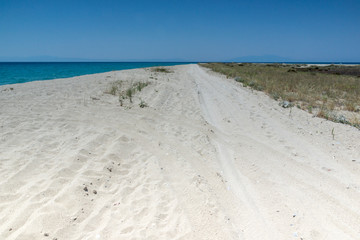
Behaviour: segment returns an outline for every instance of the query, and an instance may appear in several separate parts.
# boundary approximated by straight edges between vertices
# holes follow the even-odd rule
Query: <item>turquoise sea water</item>
[[[0,85],[20,83],[42,80],[47,80],[61,78],[65,78],[89,74],[99,73],[117,70],[151,67],[156,66],[170,66],[182,64],[188,64],[190,63],[168,62],[37,62],[28,62],[24,63],[16,62],[0,62]]]

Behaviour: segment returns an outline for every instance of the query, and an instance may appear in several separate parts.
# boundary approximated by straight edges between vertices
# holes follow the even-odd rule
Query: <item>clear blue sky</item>
[[[127,59],[180,59],[196,61],[221,61],[249,55],[261,56],[270,54],[297,60],[320,61],[360,61],[360,0],[269,0],[207,1],[185,0],[150,1],[130,0],[126,1],[94,0],[81,1],[71,0],[0,0],[0,58],[42,56],[51,56],[65,58],[104,59],[120,60]]]

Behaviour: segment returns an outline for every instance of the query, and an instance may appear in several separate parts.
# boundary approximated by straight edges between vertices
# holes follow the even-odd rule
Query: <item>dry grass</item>
[[[153,73],[154,72],[165,73],[171,73],[173,72],[168,69],[163,67],[155,67],[157,68],[152,68]]]
[[[112,83],[110,87],[107,91],[104,92],[108,94],[114,95],[114,96],[118,94],[118,92],[122,85],[122,81],[116,81]]]
[[[266,92],[270,96],[277,100],[280,99],[288,101],[301,108],[310,112],[316,112],[318,116],[333,120],[331,112],[344,110],[349,111],[359,111],[360,107],[360,78],[355,76],[332,74],[326,74],[319,72],[313,72],[299,71],[301,65],[264,64],[239,63],[209,63],[200,65],[223,74],[230,78],[235,78],[236,82],[241,82],[244,86],[248,86],[254,89]],[[350,123],[353,125],[356,123]]]
[[[150,84],[150,82],[136,82],[132,84],[126,84],[123,82],[119,80],[119,81],[112,82],[109,88],[105,93],[110,94],[116,96],[118,96],[119,100],[120,106],[123,106],[124,102],[124,100],[129,99],[129,103],[133,103],[133,97],[136,93],[137,92],[141,92],[143,88],[144,88]]]

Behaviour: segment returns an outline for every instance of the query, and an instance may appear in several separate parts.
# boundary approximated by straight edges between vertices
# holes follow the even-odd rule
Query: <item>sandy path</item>
[[[224,178],[228,181],[227,186],[241,201],[240,205],[245,206],[239,214],[244,214],[249,224],[245,239],[263,239],[267,236],[271,239],[287,239],[291,234],[295,237],[313,238],[356,239],[359,235],[359,205],[357,201],[358,192],[347,191],[351,185],[358,190],[359,177],[357,168],[353,168],[349,171],[348,165],[353,157],[358,158],[360,151],[359,143],[351,143],[357,139],[358,133],[356,129],[350,139],[342,139],[348,146],[348,153],[341,156],[335,156],[334,145],[340,142],[330,141],[328,137],[315,139],[311,132],[328,133],[332,127],[337,128],[341,126],[328,122],[326,127],[314,123],[311,127],[309,116],[297,110],[284,117],[284,111],[262,96],[256,95],[241,88],[236,88],[233,83],[226,81],[220,81],[216,76],[210,76],[200,68],[191,73],[196,79],[200,102],[208,122],[220,132],[213,142],[218,149],[218,160],[224,172]],[[311,134],[299,134],[299,129],[304,130]],[[347,131],[342,125],[342,131]]]
[[[297,109],[283,109],[262,93],[243,88],[234,81],[213,73],[196,65],[169,67],[174,73],[157,73],[143,69],[104,73],[73,78],[29,83],[9,86],[0,86],[0,211],[0,239],[302,239],[359,239],[360,232],[360,132],[355,128],[318,119]],[[134,97],[134,103],[120,108],[118,98],[104,93],[116,79],[126,82],[151,81],[150,85]],[[143,99],[150,107],[142,109],[137,105]],[[333,140],[332,128],[336,136]]]

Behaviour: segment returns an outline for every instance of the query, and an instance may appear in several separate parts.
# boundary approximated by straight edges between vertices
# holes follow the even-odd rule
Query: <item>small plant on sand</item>
[[[238,82],[244,83],[243,82],[246,80],[240,77],[235,77],[235,81]]]
[[[355,116],[355,118],[354,116],[352,120],[351,118],[351,121],[350,121],[354,127],[358,128],[360,131],[360,119]]]
[[[270,95],[276,100],[280,99],[280,95],[276,92],[275,92]]]
[[[309,108],[307,108],[309,113],[312,113],[313,112],[313,108],[310,104],[308,107]]]
[[[132,104],[133,89],[132,88],[128,88],[126,91],[126,95],[129,99]]]
[[[144,87],[148,86],[149,82],[138,82],[136,85],[137,90],[140,92]]]
[[[118,90],[118,87],[114,85],[110,88],[109,94],[114,95],[115,96]]]
[[[115,96],[119,91],[120,90],[122,85],[122,81],[120,80],[118,81],[112,82],[110,88],[106,91],[105,92],[105,93],[110,94]]]
[[[139,103],[140,108],[143,108],[148,107],[148,106],[145,101],[141,100],[140,105]]]
[[[123,106],[123,96],[119,95],[119,100],[120,106]]]
[[[322,108],[320,110],[316,115],[318,117],[323,118],[329,120],[329,115],[327,111]]]
[[[153,71],[156,72],[165,73],[169,73],[173,72],[163,67],[156,67],[158,68],[153,68],[152,72]]]

